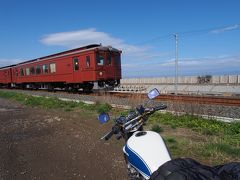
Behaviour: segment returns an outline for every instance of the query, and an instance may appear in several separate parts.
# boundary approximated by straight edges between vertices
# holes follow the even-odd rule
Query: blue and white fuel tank
[[[151,174],[159,168],[163,164],[171,159],[169,152],[162,138],[158,133],[151,131],[137,131],[129,138],[126,144],[123,148],[124,153],[125,153],[130,164],[137,170],[142,174],[145,179],[149,179]]]

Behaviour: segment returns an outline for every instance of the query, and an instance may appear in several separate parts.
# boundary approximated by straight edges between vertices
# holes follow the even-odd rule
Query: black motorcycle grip
[[[114,133],[115,132],[111,131],[104,137],[104,141],[105,139],[106,141],[110,139]]]

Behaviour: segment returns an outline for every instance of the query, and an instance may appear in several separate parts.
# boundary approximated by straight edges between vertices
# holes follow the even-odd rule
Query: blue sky
[[[147,1],[141,0],[123,0],[119,1],[103,0],[99,1],[61,0],[43,0],[39,1],[27,0],[0,0],[0,66],[10,65],[9,64],[31,59],[92,43],[101,43],[104,45],[111,45],[122,50],[122,68],[124,77],[170,76],[174,76],[174,67],[175,47],[173,33],[179,33],[179,75],[232,74],[240,74],[240,0],[234,0],[151,0]]]

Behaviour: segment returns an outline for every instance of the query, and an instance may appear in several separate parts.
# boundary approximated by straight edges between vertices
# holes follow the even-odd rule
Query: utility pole
[[[178,34],[176,34],[178,33],[174,34],[175,40],[175,95],[179,94],[178,93]]]

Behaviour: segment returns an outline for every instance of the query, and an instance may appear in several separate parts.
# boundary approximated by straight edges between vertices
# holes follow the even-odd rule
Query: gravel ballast
[[[143,104],[145,100],[144,99],[136,98],[137,97],[129,98],[122,98],[107,94],[102,93],[102,95],[101,96],[91,95],[92,94],[87,95],[78,93],[57,92],[40,91],[26,90],[17,90],[1,89],[1,91],[4,91],[17,92],[31,95],[49,97],[54,97],[59,98],[63,100],[68,100],[81,101],[89,103],[95,102],[112,104],[116,107],[117,106],[125,108],[133,108],[140,104]],[[215,118],[213,117],[218,117],[228,119],[225,121],[232,121],[239,120],[240,118],[240,107],[234,106],[212,105],[205,104],[189,103],[179,103],[168,101],[163,101],[165,102],[160,102],[167,104],[168,108],[167,110],[173,112],[181,112],[191,114],[204,115],[204,117]],[[153,103],[160,103],[158,100]]]

